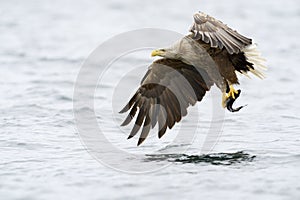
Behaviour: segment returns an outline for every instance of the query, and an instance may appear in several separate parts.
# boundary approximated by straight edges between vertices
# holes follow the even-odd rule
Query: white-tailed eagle
[[[210,16],[201,12],[194,14],[194,23],[189,31],[192,32],[169,47],[155,50],[152,52],[152,56],[157,56],[164,57],[153,62],[150,66],[148,71],[142,81],[140,87],[120,113],[124,113],[130,111],[122,126],[128,125],[137,113],[136,121],[128,138],[134,137],[142,127],[142,129],[139,139],[138,146],[144,141],[152,128],[158,124],[158,135],[160,139],[169,127],[169,130],[187,114],[187,108],[191,105],[195,105],[197,101],[201,101],[206,93],[215,83],[222,93],[222,106],[232,112],[239,111],[242,107],[234,109],[232,107],[233,102],[239,97],[241,91],[234,89],[233,84],[239,84],[238,78],[236,73],[240,73],[248,76],[249,72],[260,78],[264,78],[263,71],[267,69],[264,65],[265,60],[261,56],[252,40],[240,34],[226,25]]]

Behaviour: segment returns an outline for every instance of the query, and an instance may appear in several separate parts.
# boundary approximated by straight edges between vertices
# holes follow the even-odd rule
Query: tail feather
[[[256,44],[251,44],[242,50],[242,53],[243,51],[247,61],[248,62],[252,64],[252,66],[249,66],[250,72],[259,78],[263,79],[264,78],[265,78],[264,72],[267,70],[267,66],[265,65],[266,61],[261,55],[261,54],[258,49]]]

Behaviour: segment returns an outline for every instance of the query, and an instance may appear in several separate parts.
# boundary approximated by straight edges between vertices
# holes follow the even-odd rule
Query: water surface
[[[300,5],[298,1],[269,0],[237,1],[230,0],[177,1],[149,1],[130,0],[126,1],[114,0],[109,2],[76,0],[38,1],[33,0],[25,1],[0,1],[0,96],[0,157],[0,199],[158,199],[224,199],[300,199],[299,173],[300,161],[300,126],[299,81],[300,43],[298,38],[300,31]],[[144,154],[144,163],[158,162],[163,165],[171,162],[171,165],[157,172],[138,175],[122,173],[103,166],[86,151],[79,138],[74,122],[72,97],[74,84],[81,65],[86,57],[100,44],[112,36],[130,30],[149,27],[169,29],[185,34],[192,21],[191,14],[200,9],[219,18],[246,35],[254,37],[264,55],[268,60],[269,71],[264,81],[244,78],[241,82],[242,95],[238,103],[242,105],[249,104],[241,112],[234,114],[226,112],[225,122],[222,134],[213,151],[207,155],[196,154],[206,129],[205,125],[209,118],[205,115],[201,118],[204,132],[198,134],[199,143],[192,146],[194,153],[158,155]],[[148,143],[139,149],[135,145],[136,141],[127,141],[125,134],[117,132],[109,123],[102,128],[109,130],[116,144],[123,144],[126,150],[136,152],[150,149],[155,145],[165,144],[165,140],[152,139],[156,144]],[[141,77],[137,75],[132,79],[138,83]],[[108,101],[102,95],[97,101]],[[120,74],[116,73],[112,75],[117,81]],[[106,88],[108,93],[112,88],[108,84]]]

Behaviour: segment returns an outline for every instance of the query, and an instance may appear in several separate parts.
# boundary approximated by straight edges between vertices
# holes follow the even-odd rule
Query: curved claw
[[[241,90],[237,90],[238,93],[235,94],[235,98],[231,97],[228,98],[225,103],[226,104],[226,108],[231,112],[237,112],[243,108],[244,107],[246,106],[241,106],[237,108],[233,108],[233,106],[232,108],[233,104],[238,97],[240,96]]]

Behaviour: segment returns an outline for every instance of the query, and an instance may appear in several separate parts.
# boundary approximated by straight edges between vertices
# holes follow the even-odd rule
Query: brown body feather
[[[235,71],[237,71],[241,73],[246,73],[253,69],[253,64],[247,61],[247,59],[244,53],[242,52],[235,54],[229,54],[227,50],[224,48],[221,49],[212,47],[208,44],[200,40],[197,41],[206,49],[206,50],[213,59],[217,65],[222,76],[231,84],[239,84],[239,82]]]

